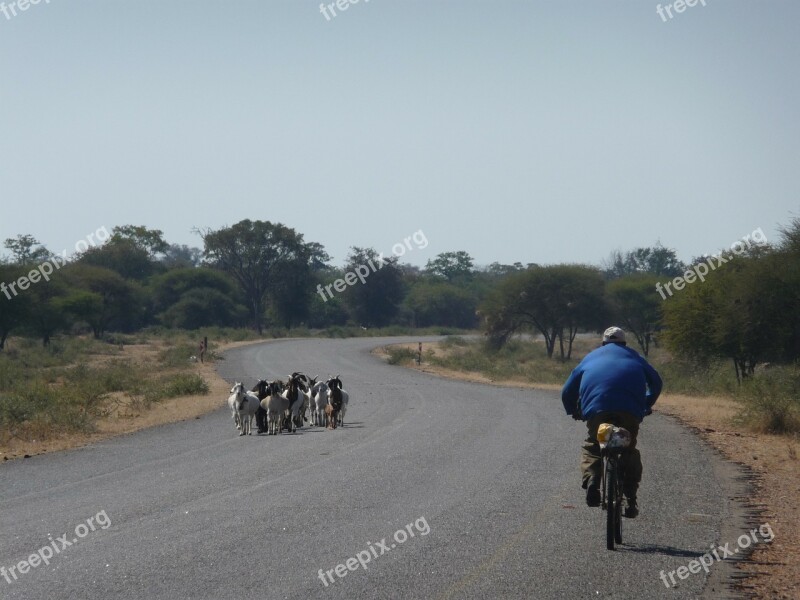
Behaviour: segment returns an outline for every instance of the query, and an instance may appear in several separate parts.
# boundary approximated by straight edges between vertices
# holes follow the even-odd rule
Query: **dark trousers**
[[[624,493],[628,498],[635,497],[642,477],[642,466],[640,453],[636,446],[639,427],[639,421],[637,417],[629,413],[623,412],[601,412],[590,418],[587,422],[588,435],[582,446],[581,459],[581,467],[583,479],[583,487],[586,488],[590,479],[594,479],[600,486],[601,464],[600,447],[596,437],[599,426],[603,423],[608,423],[627,429],[631,434],[631,443],[627,452],[622,455],[622,463],[625,475]]]

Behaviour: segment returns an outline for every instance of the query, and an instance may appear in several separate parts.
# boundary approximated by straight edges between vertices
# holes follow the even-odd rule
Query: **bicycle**
[[[604,423],[599,426],[597,438],[600,443],[602,464],[601,485],[602,491],[601,506],[606,512],[606,545],[608,550],[615,550],[615,544],[622,544],[621,528],[624,475],[622,456],[627,453],[631,438],[630,432],[623,428]]]

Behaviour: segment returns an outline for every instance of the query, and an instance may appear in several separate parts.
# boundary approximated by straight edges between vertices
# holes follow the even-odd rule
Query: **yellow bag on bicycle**
[[[597,438],[602,450],[605,446],[626,448],[631,444],[631,435],[629,431],[621,427],[618,427],[608,423],[603,423],[598,427]]]
[[[606,423],[602,423],[598,429],[597,436],[596,436],[599,443],[604,446],[608,441],[610,437],[613,430],[613,425]]]

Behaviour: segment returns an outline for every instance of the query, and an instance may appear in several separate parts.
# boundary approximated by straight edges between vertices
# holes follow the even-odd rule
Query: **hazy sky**
[[[327,20],[318,0],[250,1],[44,0],[23,12],[0,14],[0,240],[29,232],[57,253],[104,225],[141,224],[163,231],[168,242],[203,246],[193,228],[218,228],[246,218],[282,222],[324,246],[339,266],[353,244],[389,253],[395,243],[421,229],[430,245],[408,253],[402,260],[422,266],[440,251],[467,250],[480,265],[498,262],[601,262],[615,247],[624,250],[661,241],[684,260],[728,246],[760,226],[770,240],[777,239],[777,227],[800,215],[800,35],[800,1],[708,0],[662,21],[653,1],[362,0]]]

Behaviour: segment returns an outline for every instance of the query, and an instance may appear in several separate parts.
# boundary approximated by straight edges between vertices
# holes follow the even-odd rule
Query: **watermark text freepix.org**
[[[740,551],[760,542],[770,543],[775,536],[769,523],[765,523],[757,529],[753,529],[748,533],[742,534],[737,540],[738,547],[731,549],[729,543],[716,547],[712,543],[711,551],[704,554],[697,559],[690,561],[687,566],[681,566],[674,570],[665,572],[661,569],[660,578],[668,589],[677,585],[675,578],[676,573],[680,581],[688,578],[690,574],[696,574],[703,570],[709,574],[709,569],[714,563],[737,555]],[[757,538],[757,532],[762,539]]]
[[[732,255],[725,256],[722,252],[711,256],[705,261],[694,265],[681,276],[676,277],[671,281],[663,284],[660,282],[656,283],[656,290],[661,296],[666,301],[665,289],[671,298],[674,292],[670,289],[671,285],[678,291],[682,290],[687,283],[693,283],[697,278],[703,283],[710,270],[713,271],[718,267],[728,262],[752,246],[754,242],[760,244],[767,243],[767,238],[760,227],[740,240],[735,242],[731,246]]]
[[[0,10],[8,21],[13,17],[17,16],[18,12],[25,12],[33,5],[39,4],[42,0],[16,0],[7,3],[5,2],[0,2]],[[49,4],[52,0],[44,0],[44,4]]]
[[[326,588],[335,581],[333,577],[334,572],[339,579],[343,578],[351,571],[355,571],[360,567],[367,571],[367,564],[373,560],[387,553],[409,539],[415,537],[415,531],[425,537],[431,529],[424,516],[409,524],[403,528],[396,531],[393,536],[394,542],[390,543],[385,538],[374,544],[367,542],[368,548],[358,552],[354,556],[326,571],[319,569],[318,576]]]
[[[49,565],[52,558],[87,536],[90,531],[96,531],[98,526],[102,529],[108,529],[111,525],[111,521],[104,509],[94,516],[87,519],[85,523],[81,523],[74,528],[74,536],[70,541],[68,532],[54,540],[51,536],[47,536],[50,543],[42,547],[36,552],[30,555],[26,560],[22,560],[10,567],[0,566],[0,575],[10,584],[17,580],[19,575],[27,574],[31,568],[35,568],[42,564]]]
[[[17,288],[23,291],[28,289],[32,283],[36,283],[43,279],[49,282],[50,276],[54,271],[59,269],[67,264],[67,251],[66,249],[59,255],[54,255],[51,259],[40,264],[37,268],[30,271],[26,276],[22,276],[15,281],[8,283],[4,282],[0,282],[0,290],[9,301],[18,294]],[[110,236],[104,225],[92,233],[88,234],[85,240],[79,240],[75,245],[75,252],[83,252],[89,249],[89,247],[107,241]]]
[[[346,11],[350,5],[358,4],[360,0],[337,0],[334,2],[326,4],[324,3],[320,4],[320,11],[327,21],[331,21],[331,14],[334,18],[337,16],[336,9],[342,12]],[[371,0],[364,0],[365,4]]]
[[[333,293],[331,288],[340,293],[344,291],[347,286],[351,286],[360,280],[362,284],[366,283],[366,279],[370,274],[375,272],[384,266],[384,254],[380,253],[376,261],[370,259],[367,265],[360,265],[356,267],[354,271],[350,271],[345,274],[344,278],[340,278],[329,284],[324,287],[319,283],[317,287],[317,292],[326,303],[329,298],[333,298]],[[412,235],[404,238],[403,242],[399,242],[393,245],[392,252],[395,257],[401,257],[408,251],[413,250],[411,243],[413,241],[416,245],[417,249],[425,249],[428,245],[428,241],[423,231],[419,230]]]
[[[656,11],[661,18],[663,22],[667,22],[669,17],[670,21],[675,15],[671,12],[674,10],[676,14],[683,13],[688,6],[690,8],[696,6],[699,2],[704,8],[706,5],[706,0],[676,0],[672,3],[664,6],[657,4]]]

